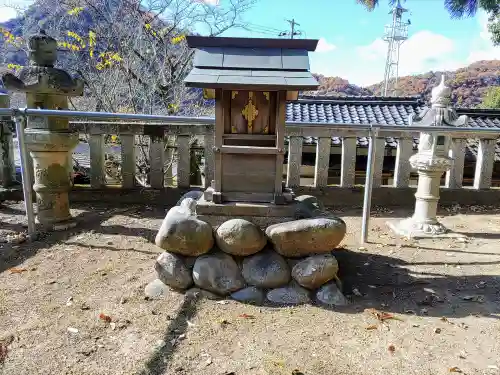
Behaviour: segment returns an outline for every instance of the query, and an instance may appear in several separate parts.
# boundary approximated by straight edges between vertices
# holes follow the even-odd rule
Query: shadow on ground
[[[452,276],[453,275],[410,270],[417,266],[444,266],[445,262],[407,262],[401,259],[384,255],[342,250],[334,253],[339,263],[339,275],[343,283],[343,293],[351,296],[353,303],[349,306],[338,310],[349,313],[357,313],[372,307],[396,313],[410,313],[433,316],[462,317],[473,315],[485,316],[500,319],[500,276],[482,275]],[[496,261],[476,262],[445,263],[451,267],[458,265],[464,266],[473,265],[500,265],[500,254],[490,254],[499,256]]]
[[[11,244],[1,249],[0,254],[0,273],[6,270],[17,266],[36,254],[41,250],[61,242],[65,242],[72,237],[92,230],[97,233],[126,235],[143,237],[149,240],[154,239],[155,231],[145,228],[131,228],[119,225],[113,226],[102,226],[104,222],[116,215],[121,215],[140,218],[163,218],[164,214],[164,210],[153,210],[147,211],[142,208],[135,206],[124,208],[111,208],[103,206],[90,207],[82,204],[83,205],[73,205],[73,209],[84,211],[74,217],[78,224],[75,228],[59,232],[43,233],[39,233],[38,239],[30,243],[25,242],[18,245]],[[20,222],[14,223],[5,222],[0,220],[0,229],[19,233],[26,232],[26,225]],[[23,211],[0,204],[0,213],[10,215],[24,215]],[[108,246],[108,250],[119,250],[140,251],[133,249],[117,249]],[[69,241],[68,244],[80,245],[75,241]],[[86,243],[84,246],[89,247]],[[106,246],[99,246],[102,248]]]

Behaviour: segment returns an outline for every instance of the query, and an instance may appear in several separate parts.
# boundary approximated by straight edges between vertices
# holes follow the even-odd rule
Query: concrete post
[[[453,166],[453,159],[447,156],[448,151],[444,145],[445,137],[431,133],[421,132],[418,153],[409,158],[412,168],[416,169],[419,175],[414,214],[409,218],[395,223],[391,222],[387,223],[392,230],[398,234],[407,237],[431,237],[445,234],[450,231],[438,221],[436,217],[439,199],[441,175]],[[455,111],[450,105],[451,101],[451,89],[444,84],[444,74],[440,84],[432,90],[431,108],[427,108],[419,115],[414,115],[410,120],[410,125],[423,126],[465,126],[468,120],[467,116],[458,116]],[[437,143],[443,143],[444,148],[439,148]],[[444,142],[439,142],[440,138]]]
[[[68,118],[57,117],[29,116],[28,125],[25,131],[26,146],[33,159],[34,169],[34,188],[37,200],[37,221],[47,230],[62,230],[76,225],[69,211],[68,191],[70,191],[69,154],[78,143],[78,134],[70,132]],[[51,109],[68,110],[68,96],[79,96],[83,94],[83,82],[77,79],[73,79],[67,72],[53,67],[57,59],[57,41],[42,32],[31,37],[29,43],[31,65],[20,72],[19,78],[9,73],[3,75],[3,81],[7,89],[26,93],[27,108]]]

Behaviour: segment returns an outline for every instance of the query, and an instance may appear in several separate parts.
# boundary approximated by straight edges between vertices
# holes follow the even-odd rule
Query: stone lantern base
[[[75,227],[77,223],[70,214],[69,206],[68,193],[70,189],[70,175],[68,162],[68,155],[78,143],[78,134],[67,131],[60,131],[56,132],[43,129],[34,129],[26,128],[26,142],[27,148],[33,159],[35,180],[33,187],[36,194],[37,208],[37,214],[36,221],[46,230],[63,230]]]
[[[439,199],[440,182],[442,174],[452,166],[453,160],[446,156],[438,156],[424,152],[419,152],[411,157],[409,161],[413,168],[417,170],[419,175],[417,191],[415,195],[416,201],[415,206],[415,210],[412,217],[396,222],[387,222],[387,225],[397,234],[409,238],[414,238],[437,237],[443,236],[448,237],[454,237],[458,235],[453,233],[438,221],[436,217]]]
[[[411,217],[397,222],[393,222],[389,221],[386,223],[392,231],[401,236],[409,238],[418,238],[441,237],[455,237],[458,235],[452,232],[437,220],[431,221],[421,221],[415,217]]]

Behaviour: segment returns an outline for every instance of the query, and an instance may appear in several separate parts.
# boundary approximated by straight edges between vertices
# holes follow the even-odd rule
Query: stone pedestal
[[[69,132],[52,132],[47,130],[27,128],[25,136],[27,148],[30,152],[33,159],[34,169],[34,183],[33,187],[36,194],[37,204],[37,222],[48,229],[56,230],[60,230],[75,226],[76,224],[72,219],[69,209],[68,193],[71,187],[68,160],[68,153],[72,151],[79,141],[78,134]]]
[[[415,209],[413,216],[396,223],[392,222],[388,222],[389,227],[396,233],[401,236],[417,238],[441,235],[449,233],[449,230],[438,221],[436,217],[439,199],[440,189],[440,182],[442,174],[451,167],[453,163],[453,159],[443,156],[438,157],[426,154],[416,154],[410,158],[410,162],[413,168],[417,169],[419,175],[417,191],[415,195],[416,200]]]
[[[37,202],[37,221],[47,230],[61,230],[77,225],[73,222],[69,209],[68,194],[70,187],[72,165],[69,164],[71,152],[78,143],[78,134],[69,131],[69,122],[67,117],[59,117],[29,116],[25,135],[26,147],[33,159],[34,173],[34,186]],[[3,76],[5,87],[11,90],[26,93],[26,100],[28,108],[59,110],[68,110],[68,96],[79,96],[83,94],[83,81],[73,78],[66,72],[54,67],[57,57],[57,41],[42,32],[31,37],[29,41],[30,55],[30,66],[22,69],[18,77],[8,73]]]

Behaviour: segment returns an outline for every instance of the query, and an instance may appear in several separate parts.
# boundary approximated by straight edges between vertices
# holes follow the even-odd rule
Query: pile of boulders
[[[262,304],[266,300],[278,304],[300,304],[310,302],[312,297],[321,303],[328,305],[344,305],[348,302],[339,290],[338,263],[333,254],[334,250],[344,238],[346,231],[346,224],[340,218],[322,215],[319,202],[310,202],[313,197],[309,197],[305,200],[304,211],[314,212],[319,216],[271,225],[264,230],[249,221],[237,218],[226,221],[215,230],[207,223],[198,219],[196,215],[196,201],[189,197],[182,200],[179,205],[169,210],[156,237],[155,244],[165,250],[157,259],[155,266],[158,278],[146,288],[146,295],[158,293],[158,289],[166,285],[176,290],[192,292],[196,291],[213,298],[229,296],[236,300],[248,303]]]

